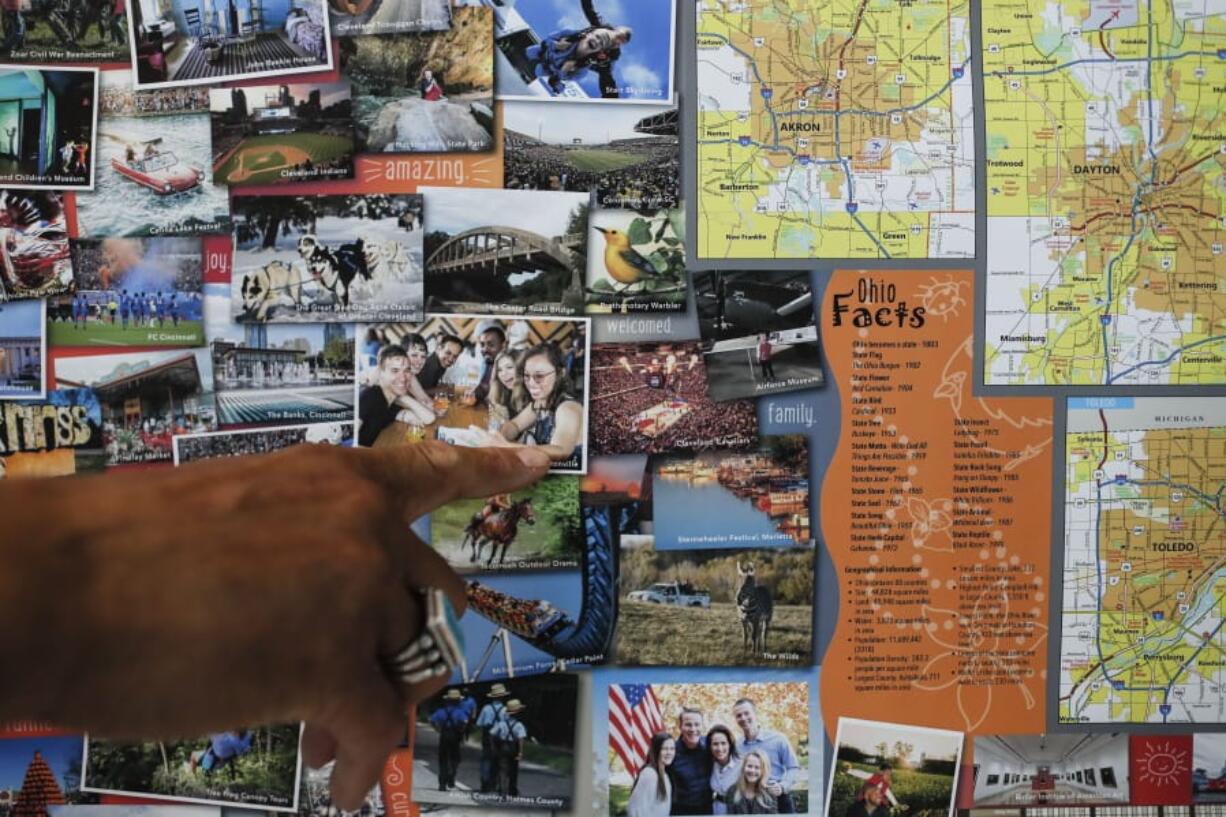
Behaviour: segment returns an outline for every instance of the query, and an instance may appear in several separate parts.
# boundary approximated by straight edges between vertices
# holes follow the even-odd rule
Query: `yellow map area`
[[[1226,182],[1226,5],[1198,0],[985,0],[982,17],[987,164],[988,272],[985,380],[993,385],[1202,384],[1226,382]]]
[[[1067,513],[1066,592],[1062,623],[1062,663],[1060,717],[1062,722],[1221,722],[1225,701],[1220,691],[1226,676],[1226,532],[1223,516],[1223,496],[1226,485],[1226,428],[1188,428],[1180,429],[1077,432],[1068,435],[1070,506]]]
[[[883,258],[972,257],[974,252],[974,149],[969,47],[969,11],[967,2],[920,0],[904,3],[863,0],[699,0],[697,23],[698,125],[698,257],[706,258],[878,257]]]

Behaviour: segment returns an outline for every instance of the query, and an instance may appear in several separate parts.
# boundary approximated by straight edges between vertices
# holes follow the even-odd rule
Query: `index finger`
[[[447,503],[464,498],[481,498],[522,489],[540,480],[548,471],[551,461],[545,453],[531,447],[509,448],[466,448],[433,441],[425,441],[415,444],[376,449],[359,449],[352,452],[360,466],[370,478],[387,487],[402,504],[408,519],[415,519]]]

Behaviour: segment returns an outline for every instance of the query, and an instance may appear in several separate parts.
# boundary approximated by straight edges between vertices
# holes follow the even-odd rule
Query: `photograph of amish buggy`
[[[676,19],[675,0],[627,3],[610,0],[519,0],[511,5],[498,0],[466,0],[470,3],[494,7],[496,15],[495,40],[499,54],[497,95],[501,99],[525,98],[567,100],[611,100],[666,103],[674,99],[673,50]]]
[[[518,314],[577,315],[583,313],[590,202],[590,195],[582,193],[427,188],[422,191],[426,199],[425,214],[426,299],[428,312],[493,312]]]
[[[120,354],[54,355],[52,364],[58,389],[92,388],[101,404],[103,439],[108,467],[132,464],[169,463],[173,460],[173,435],[216,430],[216,416],[212,386],[213,373],[207,349],[129,352]]]
[[[821,386],[824,381],[810,276],[808,272],[708,271],[693,274],[693,284],[712,400],[722,401],[803,390]]]
[[[32,815],[47,814],[48,809],[58,806],[78,806],[97,802],[97,796],[80,791],[83,736],[46,729],[10,733],[0,738],[0,789],[6,793],[4,808],[9,815],[27,814]]]
[[[904,813],[911,817],[947,817],[952,812],[964,734],[959,732],[890,723],[840,718],[835,743],[835,759],[828,783],[826,817],[883,817]]]
[[[431,545],[459,573],[512,570],[572,568],[579,567],[584,542],[580,505],[579,476],[553,475],[522,491],[469,500],[458,500],[431,513]]]
[[[483,8],[457,8],[451,28],[433,32],[372,35],[338,40],[342,72],[353,84],[355,123],[362,152],[381,153],[452,152],[482,152],[494,149],[494,64],[491,10]]]
[[[229,212],[227,191],[212,184],[207,88],[178,88],[149,91],[133,91],[131,71],[102,71],[98,127],[98,171],[94,195],[77,197],[78,218],[82,235],[96,237],[219,233],[229,231]]]
[[[373,34],[444,30],[451,26],[451,0],[328,0],[332,33],[336,37],[344,37]]]
[[[332,43],[325,0],[129,0],[132,62],[137,88],[208,84],[273,75],[280,76],[323,71],[333,69]]]
[[[72,242],[73,262],[76,290],[72,295],[55,296],[49,303],[49,340],[56,347],[129,346],[191,347],[204,345],[202,285],[203,253],[201,237],[83,239]]]
[[[86,737],[81,785],[84,791],[217,805],[234,804],[280,812],[295,812],[298,806],[301,761],[300,742],[301,724],[289,724],[214,733],[195,740],[168,742],[123,743]]]
[[[105,468],[100,407],[96,394],[91,389],[69,389],[50,392],[40,400],[7,403],[0,412],[0,478],[52,477],[100,471]]]
[[[421,195],[324,195],[320,196],[236,196],[232,201],[234,251],[231,278],[232,315],[237,322],[311,323],[368,320],[420,320],[423,313]]]
[[[352,178],[355,144],[349,83],[290,83],[209,90],[213,176],[215,184],[231,186],[286,183]]]
[[[44,301],[27,300],[0,304],[0,400],[24,400],[41,398],[45,395],[46,346],[46,306]]]
[[[678,112],[676,106],[645,106],[617,107],[578,103],[561,117],[557,108],[546,102],[514,101],[503,104],[504,186],[509,189],[556,190],[583,192],[595,191],[599,208],[670,208],[679,206],[680,148],[678,134]]]
[[[609,817],[649,817],[656,814],[809,814],[821,795],[811,791],[813,779],[821,777],[821,742],[810,753],[810,683],[804,679],[784,680],[785,676],[772,672],[766,680],[732,680],[727,673],[701,672],[701,682],[682,681],[680,677],[661,679],[625,678],[630,673],[620,670],[608,674],[615,680],[604,688],[602,671],[594,693],[607,708],[607,731],[607,757],[607,774]],[[707,675],[726,680],[707,683]]]
[[[469,447],[504,447],[533,446],[543,449],[554,462],[553,473],[583,474],[587,469],[587,367],[589,327],[586,319],[509,319],[492,316],[432,315],[420,324],[378,324],[359,326],[358,381],[359,445],[377,447],[410,444],[429,438]]]
[[[708,395],[707,375],[698,343],[688,342],[598,344],[594,347],[592,363],[592,447],[595,454],[623,454],[746,448],[756,443],[758,432],[757,406],[749,400],[717,405]]]
[[[0,61],[16,63],[100,63],[128,62],[130,55],[125,1],[112,0],[10,0],[0,5]]]
[[[623,538],[619,580],[621,600],[616,645],[617,662],[628,665],[722,666],[806,666],[812,663],[813,610],[816,551],[813,547],[788,547],[753,549],[656,550],[648,537]],[[662,512],[659,501],[654,502],[656,516]]]
[[[92,68],[51,68],[0,66],[0,188],[36,188],[89,191],[94,189],[95,136],[99,71]]]
[[[974,807],[1017,809],[1023,807],[1130,804],[1130,761],[1129,736],[1123,733],[1071,734],[1001,735],[976,735],[973,740],[973,759],[977,771],[974,781]]]
[[[219,424],[224,428],[292,423],[341,422],[354,420],[354,376],[355,352],[353,324],[282,324],[236,323],[230,317],[230,287],[229,283],[205,283],[205,326],[211,354]]]
[[[652,485],[654,505],[655,550],[714,548],[733,548],[814,546],[813,533],[810,523],[809,446],[804,435],[763,436],[755,449],[743,451],[710,451],[697,454],[663,455],[652,459]]]
[[[60,194],[45,192],[0,190],[0,303],[15,299],[40,298],[68,291],[73,287],[73,271],[64,200]]]
[[[635,211],[600,209],[591,214],[585,297],[587,314],[622,314],[638,312],[685,312],[689,282],[685,264],[685,215],[683,209]]]
[[[578,699],[578,677],[573,674],[560,673],[500,681],[452,685],[417,707],[413,747],[412,795],[414,802],[462,806],[473,805],[526,809],[559,810],[569,808],[574,796],[576,770],[583,774],[588,768],[575,762],[575,739]]]

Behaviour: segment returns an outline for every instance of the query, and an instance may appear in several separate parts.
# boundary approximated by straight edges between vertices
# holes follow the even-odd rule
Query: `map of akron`
[[[1065,555],[1062,604],[1059,719],[1063,723],[1226,723],[1226,509],[1226,406],[1220,398],[1174,398],[1075,398],[1069,400],[1066,469]]]
[[[905,3],[871,0],[698,0],[697,29],[698,132],[698,258],[711,259],[871,258],[965,258],[974,256],[974,144],[968,1],[914,0]]]
[[[990,385],[1120,385],[1226,383],[1226,128],[1226,4],[1220,0],[985,0],[982,14],[985,82],[988,277],[984,381]]]

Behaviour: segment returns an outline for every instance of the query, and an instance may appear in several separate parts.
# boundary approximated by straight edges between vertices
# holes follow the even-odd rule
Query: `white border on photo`
[[[0,393],[0,401],[24,401],[45,400],[47,395],[48,367],[48,337],[47,314],[47,298],[36,301],[41,304],[40,337],[41,346],[40,351],[40,365],[39,390],[18,396]],[[0,308],[28,303],[30,299],[22,299],[5,302],[0,302]]]
[[[865,725],[880,728],[892,729],[901,732],[924,733],[936,736],[957,737],[957,747],[955,755],[955,770],[951,780],[951,789],[948,815],[953,815],[958,793],[958,786],[962,767],[965,742],[965,733],[954,730],[949,730],[883,721],[877,721],[839,716],[830,765],[827,776],[825,799],[823,814],[829,817],[833,786],[839,762],[838,754],[842,741],[844,726]]]
[[[212,76],[180,81],[171,80],[157,83],[141,83],[139,79],[139,63],[137,51],[136,31],[137,25],[131,10],[134,3],[129,3],[128,30],[129,43],[131,50],[131,67],[134,91],[163,89],[201,85],[216,85],[220,83],[236,82],[265,77],[280,77],[305,74],[326,73],[334,70],[335,60],[329,10],[327,0],[314,0],[320,4],[324,19],[324,39],[327,58],[326,63],[307,66],[229,75]],[[181,0],[171,0],[172,4]]]
[[[356,447],[356,421],[334,421],[329,422],[282,425],[254,428],[205,432],[173,435],[172,440],[173,463],[176,468],[180,465],[180,440],[186,440],[225,436],[244,436],[299,429],[310,430],[318,430],[331,425],[339,426],[350,425],[352,429],[352,441]],[[199,460],[216,459],[221,457],[203,457]]]
[[[342,17],[334,17],[330,2],[328,6],[330,27],[334,37],[350,37],[398,33],[431,33],[447,31],[451,28],[454,17],[454,9],[451,0],[441,0],[446,14],[445,26],[439,27],[429,27],[421,24],[435,21],[420,19],[413,21],[398,21],[397,25],[388,26],[380,30],[371,30],[371,23],[357,24],[350,24]],[[384,3],[408,3],[410,0],[384,0]]]
[[[90,134],[89,184],[72,186],[66,185],[42,184],[28,182],[16,183],[5,182],[0,179],[0,189],[15,189],[31,191],[76,191],[93,192],[96,183],[97,173],[97,153],[96,146],[98,130],[98,114],[101,73],[98,67],[75,67],[36,65],[25,65],[6,63],[0,65],[0,73],[6,70],[31,71],[89,72],[94,75],[92,110],[92,122]]]
[[[588,103],[630,105],[678,105],[678,90],[676,86],[676,44],[678,25],[678,15],[677,0],[669,0],[671,5],[668,74],[664,97],[657,99],[635,99],[592,97],[539,96],[528,94],[498,94],[497,89],[497,76],[495,76],[494,97],[496,101],[507,101],[522,100],[555,103]],[[498,23],[497,17],[495,23],[495,71],[497,75],[499,48]],[[494,7],[496,0],[468,0],[468,5],[481,5]],[[502,2],[497,2],[498,8],[505,8]],[[650,0],[651,5],[660,0]]]
[[[468,321],[478,324],[484,320],[495,320],[504,324],[511,321],[520,320],[535,322],[564,322],[580,324],[584,327],[584,350],[582,456],[578,469],[550,468],[549,474],[586,475],[588,463],[591,456],[589,427],[591,419],[591,368],[592,323],[590,318],[573,316],[511,315],[485,314],[427,313],[421,321],[394,321],[361,323],[355,326],[355,371],[354,394],[355,429],[354,446],[359,447],[357,434],[360,428],[359,404],[364,372],[369,371],[363,364],[362,345],[359,338],[363,338],[372,325],[382,324],[419,326],[435,318]]]
[[[84,736],[79,791],[84,792],[125,796],[140,797],[171,802],[231,807],[238,806],[243,808],[277,812],[296,813],[300,805],[300,790],[303,765],[302,748],[302,740],[305,724],[299,723],[297,758],[293,787],[293,796],[292,805],[283,807],[238,800],[231,801],[184,797],[165,794],[115,789],[107,789],[87,786],[90,736],[87,732]]]

